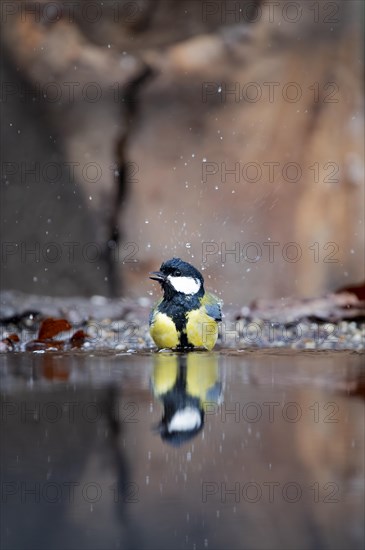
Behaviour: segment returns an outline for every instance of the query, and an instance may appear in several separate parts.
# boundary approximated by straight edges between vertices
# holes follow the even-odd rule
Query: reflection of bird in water
[[[174,354],[159,354],[155,356],[154,368],[152,382],[154,394],[162,401],[164,408],[163,416],[158,426],[158,430],[163,440],[173,445],[178,446],[196,436],[202,429],[204,425],[204,408],[207,403],[216,403],[220,400],[221,384],[219,380],[218,361],[215,355],[193,352],[186,355]]]

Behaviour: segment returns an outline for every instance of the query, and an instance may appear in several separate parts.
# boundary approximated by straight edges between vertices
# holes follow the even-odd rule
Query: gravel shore
[[[12,291],[1,293],[0,308],[0,319],[1,333],[0,352],[23,351],[39,352],[77,348],[85,351],[106,350],[131,353],[137,351],[156,349],[149,334],[148,323],[149,313],[153,303],[151,299],[143,297],[135,301],[128,299],[110,299],[100,296],[94,296],[89,299],[80,297],[63,298],[29,295]],[[363,350],[365,341],[365,325],[364,304],[353,295],[345,293],[308,300],[281,300],[260,302],[250,306],[225,308],[216,349],[285,348],[304,350]],[[33,348],[29,343],[36,340],[41,323],[46,318],[65,319],[71,328],[58,334],[52,340],[56,345],[48,345],[46,350]]]

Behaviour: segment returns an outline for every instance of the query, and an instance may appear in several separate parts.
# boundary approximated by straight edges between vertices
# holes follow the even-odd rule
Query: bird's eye
[[[175,270],[175,271],[174,275],[177,276],[181,276],[181,274],[180,270]]]

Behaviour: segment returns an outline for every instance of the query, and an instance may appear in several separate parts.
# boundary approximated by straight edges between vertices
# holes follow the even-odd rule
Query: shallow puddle
[[[282,549],[362,548],[364,543],[364,450],[363,355],[350,352],[246,351],[240,352],[172,354],[167,353],[101,354],[14,353],[0,356],[2,431],[2,479],[1,546],[5,549],[145,549]]]

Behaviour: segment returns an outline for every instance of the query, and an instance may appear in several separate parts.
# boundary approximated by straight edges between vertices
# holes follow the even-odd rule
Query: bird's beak
[[[166,276],[161,272],[157,271],[158,272],[152,272],[149,274],[149,278],[156,281],[160,282],[164,282],[166,280]]]

